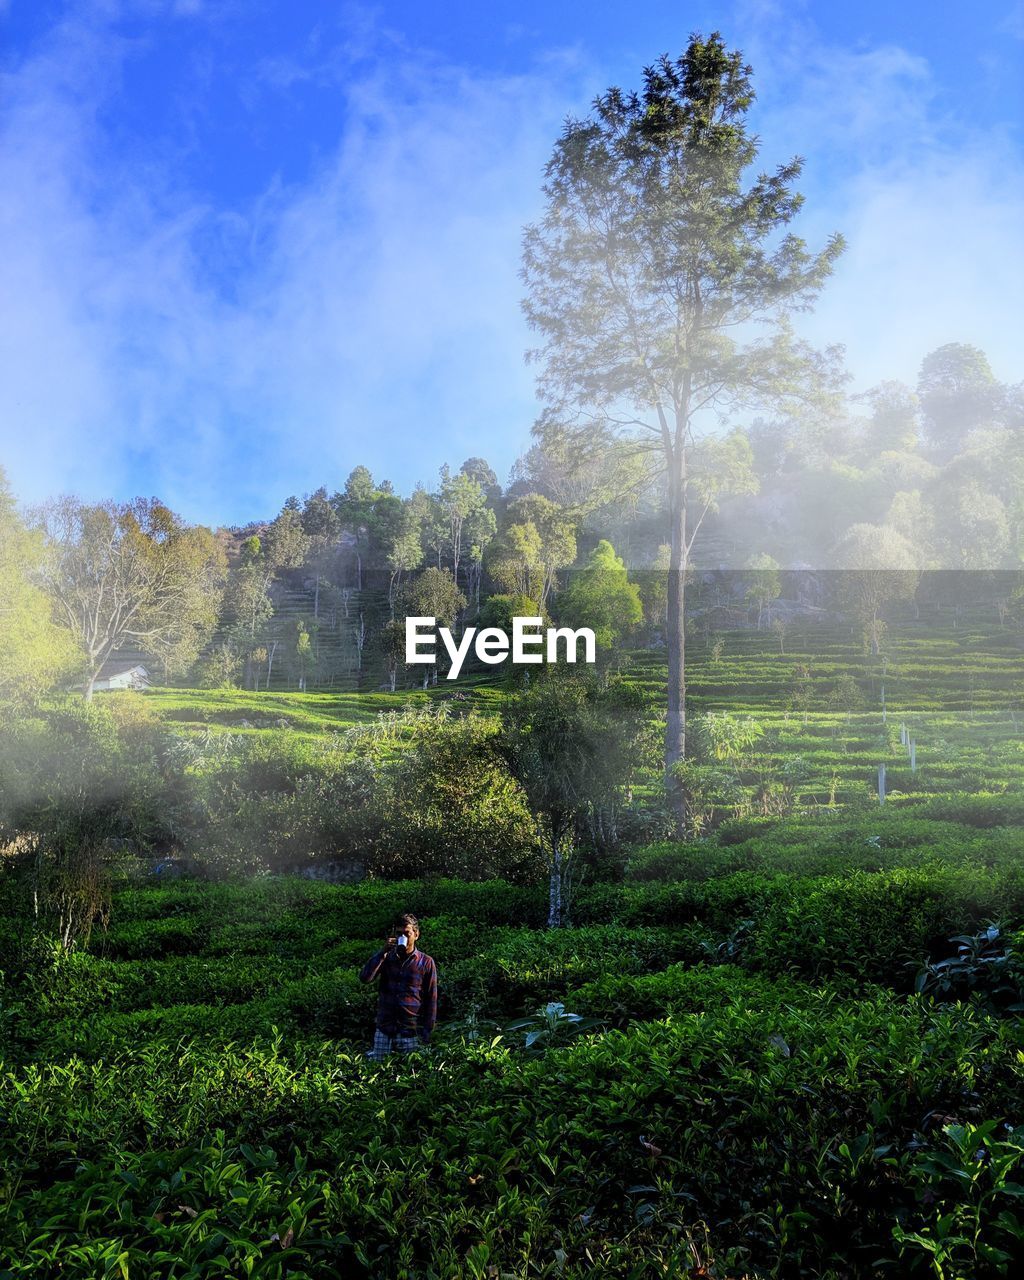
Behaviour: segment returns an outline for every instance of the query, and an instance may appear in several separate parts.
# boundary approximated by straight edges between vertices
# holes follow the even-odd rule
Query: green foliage
[[[0,738],[0,836],[14,841],[14,849],[0,868],[0,875],[11,882],[20,913],[36,927],[57,938],[65,950],[87,939],[94,923],[105,923],[109,902],[109,868],[120,851],[151,849],[165,839],[175,811],[175,771],[164,732],[144,704],[128,695],[105,707],[76,702],[38,719],[15,721]]]
[[[718,817],[733,810],[742,803],[743,792],[737,775],[729,769],[701,763],[693,758],[676,762],[672,769],[672,775],[686,798],[687,824],[692,835],[698,837],[710,829]]]
[[[587,833],[598,841],[612,835],[620,798],[638,764],[645,733],[642,700],[621,681],[602,686],[593,675],[553,668],[546,677],[507,701],[497,747],[526,796],[550,865],[550,925],[561,925],[568,914],[571,897],[572,858],[576,839]]]
[[[997,405],[997,386],[986,356],[979,348],[956,342],[946,344],[930,353],[923,359],[919,373],[917,389],[924,415],[928,433],[936,445],[945,452],[954,452],[969,431],[994,417]]]
[[[600,1028],[602,1024],[600,1020],[569,1012],[561,1002],[549,1002],[533,1016],[508,1023],[503,1029],[502,1034],[505,1038],[514,1038],[521,1032],[523,1036],[523,1047],[526,1052],[542,1052],[548,1048],[560,1046],[575,1037]]]
[[[880,615],[886,602],[912,600],[920,581],[918,552],[897,530],[880,525],[857,523],[848,528],[837,548],[837,562],[841,570],[838,593],[841,604],[856,620],[860,627],[865,649],[878,655],[886,627]]]
[[[181,830],[183,846],[218,874],[236,874],[295,866],[330,857],[368,858],[377,846],[381,829],[380,797],[384,764],[372,753],[352,756],[337,739],[310,743],[280,731],[222,745],[214,742],[196,752],[189,765],[189,789],[194,799]]]
[[[436,618],[438,626],[453,627],[457,613],[466,607],[466,598],[456,585],[454,576],[448,570],[429,567],[419,577],[406,594],[405,607],[408,614],[416,616],[428,616]]]
[[[826,400],[837,379],[836,351],[819,355],[794,337],[790,311],[812,305],[844,246],[838,234],[816,255],[797,236],[783,232],[802,203],[794,187],[802,166],[799,158],[744,182],[758,154],[758,140],[745,123],[754,95],[750,68],[716,31],[706,38],[695,32],[679,58],[664,56],[644,70],[642,91],[626,93],[614,86],[595,100],[589,119],[567,121],[544,173],[545,215],[523,233],[524,311],[541,344],[532,355],[543,363],[537,386],[546,407],[536,431],[545,444],[623,433],[657,449],[666,473],[662,539],[671,545],[667,634],[671,687],[664,748],[666,768],[684,755],[682,705],[685,695],[683,576],[699,526],[725,495],[751,494],[758,488],[751,445],[741,430],[693,441],[694,416],[709,403],[791,404],[798,400]],[[736,336],[756,317],[765,336],[745,343]]]
[[[1024,919],[1024,892],[1012,840],[961,851],[959,865],[914,864],[963,829],[931,818],[876,813],[838,823],[751,825],[745,843],[676,845],[676,883],[584,885],[576,900],[577,928],[543,930],[548,905],[543,888],[446,880],[335,886],[277,877],[237,885],[189,882],[121,889],[110,930],[82,954],[14,971],[3,993],[6,1066],[0,1074],[0,1179],[8,1199],[0,1264],[14,1276],[45,1273],[58,1250],[63,1273],[84,1278],[118,1259],[151,1275],[320,1274],[332,1269],[377,1276],[524,1270],[537,1255],[570,1276],[594,1269],[585,1250],[607,1270],[670,1258],[686,1239],[738,1272],[768,1272],[780,1257],[794,1276],[829,1275],[840,1239],[844,1259],[867,1259],[859,1274],[919,1274],[1008,1275],[1021,1142],[1000,1120],[1022,1106],[1019,1022],[996,1004],[942,1002],[907,990],[923,956],[938,964],[950,933],[972,934],[997,909]],[[443,1017],[433,1052],[414,1064],[365,1062],[374,995],[356,976],[397,909],[415,908],[440,975]],[[250,759],[251,775],[277,787],[301,777],[302,753],[278,760],[272,753]],[[911,861],[883,872],[845,868],[857,856]],[[765,870],[741,869],[763,847]]]
[[[707,712],[698,718],[694,728],[696,754],[701,757],[721,762],[739,759],[763,734],[763,727],[750,717],[740,720],[726,712]]]
[[[1022,983],[1024,979],[1024,957],[1015,953],[1002,936],[998,925],[990,924],[976,934],[954,936],[949,942],[957,948],[955,954],[925,963],[918,972],[913,986],[916,991],[942,999],[966,999],[977,992],[996,1004],[1009,1005],[1017,1012],[1024,1011]]]
[[[758,608],[757,626],[761,628],[763,611],[781,594],[781,583],[779,573],[780,566],[773,556],[763,553],[748,559],[746,576],[749,582],[745,598]]]
[[[1024,1129],[990,1119],[979,1123],[948,1123],[943,1126],[941,1144],[935,1149],[917,1152],[910,1174],[916,1192],[921,1222],[916,1231],[898,1223],[893,1234],[906,1261],[927,1264],[937,1277],[954,1277],[985,1274],[1006,1274],[1019,1256],[1022,1229],[1018,1205],[1024,1193]]]
[[[468,880],[501,878],[527,883],[536,882],[545,865],[524,791],[506,769],[495,742],[501,726],[496,718],[474,713],[459,718],[446,714],[447,704],[418,723],[407,746],[395,763],[388,778],[386,795],[376,799],[382,810],[382,829],[369,870],[392,877],[429,874],[460,877]]]
[[[87,658],[87,697],[104,662],[117,648],[144,645],[162,661],[166,672],[185,670],[192,663],[215,626],[226,566],[224,551],[207,527],[187,525],[157,499],[136,499],[129,503],[86,504],[67,496],[44,506],[40,517],[48,548],[39,573],[61,622],[66,624]]]
[[[0,466],[0,708],[30,706],[59,682],[70,678],[81,664],[82,655],[69,632],[53,623],[51,601],[31,578],[41,564],[44,552],[41,535],[33,532],[20,520],[8,487],[4,470]]]
[[[550,892],[499,837],[513,811],[536,849],[534,811],[516,807],[495,731],[504,694],[482,685],[439,705],[425,692],[404,712],[386,695],[130,695],[43,711],[0,739],[2,807],[10,833],[63,812],[94,818],[112,839],[157,852],[173,839],[218,870],[381,858],[380,871],[503,868],[522,883],[441,878],[334,885],[287,876],[163,885],[117,873],[110,925],[68,956],[26,925],[20,882],[0,878],[0,1196],[0,1271],[14,1275],[183,1274],[355,1275],[626,1274],[683,1266],[722,1275],[1011,1277],[1018,1249],[1022,1032],[1019,1016],[1024,888],[1020,867],[1020,722],[1011,711],[1020,657],[1013,643],[992,649],[968,619],[953,637],[914,627],[889,674],[890,725],[880,725],[876,668],[828,628],[810,634],[786,660],[763,634],[730,633],[727,656],[693,665],[691,727],[709,710],[730,730],[753,720],[760,736],[697,763],[735,777],[741,799],[706,839],[649,843],[629,852],[624,883],[611,879],[612,861],[592,858],[572,903],[573,926],[548,931]],[[416,910],[440,974],[441,1020],[431,1053],[414,1062],[366,1063],[375,994],[356,975],[398,910]],[[665,677],[658,654],[640,654],[622,678],[581,697],[600,732],[589,768],[603,769],[623,710],[638,717],[633,802],[596,785],[572,832],[584,851],[603,829],[658,831],[646,716]],[[883,758],[893,786],[885,808],[857,799]],[[787,708],[795,663],[808,666],[805,724]],[[759,816],[756,799],[790,787],[793,813]],[[897,733],[905,717],[919,743],[913,776]],[[825,706],[843,674],[864,701]],[[967,663],[977,676],[970,715],[962,683]],[[103,810],[78,807],[82,794],[112,801]],[[423,861],[386,862],[415,846]],[[449,821],[464,837],[445,845]]]
[[[607,652],[642,621],[643,613],[638,586],[628,580],[625,564],[608,541],[602,539],[591,553],[584,567],[574,573],[568,585],[558,596],[558,620],[573,627],[590,627],[593,631],[599,648]]]
[[[242,1043],[142,1041],[111,1058],[8,1069],[0,1079],[8,1121],[0,1149],[2,1176],[15,1188],[0,1254],[11,1275],[39,1275],[59,1249],[64,1274],[86,1277],[118,1257],[153,1276],[222,1275],[259,1266],[262,1274],[317,1275],[333,1269],[397,1278],[405,1269],[438,1276],[493,1265],[516,1272],[538,1255],[557,1270],[556,1250],[566,1253],[570,1276],[592,1269],[584,1250],[617,1275],[628,1259],[663,1260],[704,1220],[713,1257],[756,1274],[782,1255],[792,1275],[827,1276],[840,1238],[845,1256],[869,1258],[872,1274],[901,1275],[931,1245],[947,1249],[947,1266],[999,1269],[996,1248],[1013,1249],[1009,1219],[1020,1153],[1018,1138],[988,1119],[929,1124],[971,1093],[973,1059],[983,1050],[989,1068],[982,1105],[997,1115],[1019,1103],[1015,1036],[974,1010],[939,1010],[873,989],[853,1004],[793,983],[759,984],[721,967],[680,981],[668,1021],[653,988],[643,998],[656,1018],[529,1055],[486,1037],[404,1067],[367,1064],[346,1047],[257,1029]],[[591,1000],[602,1018],[616,998],[608,982]]]

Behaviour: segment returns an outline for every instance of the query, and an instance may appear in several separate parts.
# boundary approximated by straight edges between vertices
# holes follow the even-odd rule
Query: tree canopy
[[[18,515],[4,472],[0,467],[0,703],[31,703],[63,678],[70,678],[84,659],[69,630],[53,624],[51,600],[33,580],[41,565],[45,553],[41,534],[28,528]]]
[[[695,526],[713,502],[736,486],[750,488],[750,472],[735,467],[738,451],[699,450],[695,429],[702,415],[810,399],[831,390],[838,380],[837,351],[816,352],[795,336],[789,318],[812,304],[844,246],[837,234],[817,253],[786,229],[803,202],[793,186],[803,166],[797,157],[744,185],[744,174],[758,156],[758,141],[744,121],[754,97],[750,66],[715,33],[706,39],[695,34],[679,59],[664,57],[644,71],[642,93],[612,88],[596,99],[589,119],[567,121],[544,173],[545,214],[524,234],[522,275],[527,288],[524,311],[542,344],[529,355],[541,364],[537,385],[546,407],[536,429],[542,439],[576,433],[621,431],[659,454],[665,467],[670,555],[668,617],[669,668],[666,767],[685,753],[683,583]]]
[[[54,603],[59,620],[67,626],[85,653],[87,661],[86,695],[91,698],[93,684],[106,659],[117,649],[131,645],[163,650],[169,660],[178,645],[193,653],[200,637],[205,642],[216,620],[219,588],[226,568],[223,550],[207,528],[187,525],[156,499],[137,499],[132,502],[89,505],[69,496],[47,504],[40,512],[40,522],[46,536],[46,554],[40,572]]]

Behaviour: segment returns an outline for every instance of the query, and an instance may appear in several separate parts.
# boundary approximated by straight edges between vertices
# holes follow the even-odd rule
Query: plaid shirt
[[[380,982],[376,1025],[386,1035],[414,1035],[418,1031],[424,1042],[428,1040],[437,1018],[437,980],[435,963],[430,956],[417,949],[410,956],[402,957],[385,949],[373,955],[360,972],[360,980],[368,983],[380,975]]]

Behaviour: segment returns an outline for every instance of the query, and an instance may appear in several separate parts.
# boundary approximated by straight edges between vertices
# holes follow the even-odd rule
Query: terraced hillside
[[[0,920],[0,1113],[0,1276],[293,1277],[725,1277],[1012,1276],[1024,1254],[1018,1204],[1024,1180],[1024,873],[1024,750],[1020,635],[967,619],[948,629],[906,624],[883,657],[864,655],[848,634],[822,627],[778,635],[737,631],[691,644],[690,723],[698,738],[707,712],[754,724],[742,750],[710,761],[717,780],[702,839],[636,842],[605,868],[589,865],[564,930],[546,930],[547,886],[438,879],[329,885],[288,877],[151,884],[142,868],[124,874],[108,925],[78,954],[44,954],[10,899]],[[483,673],[411,694],[152,691],[139,700],[187,740],[260,745],[249,770],[268,781],[267,814],[288,815],[290,776],[316,745],[347,758],[354,738],[410,703],[500,709],[506,685]],[[440,975],[440,1023],[428,1049],[409,1061],[367,1062],[376,998],[357,973],[399,909],[416,910]],[[623,667],[657,718],[665,675],[659,654],[635,652]],[[633,796],[640,814],[657,799],[654,773]]]

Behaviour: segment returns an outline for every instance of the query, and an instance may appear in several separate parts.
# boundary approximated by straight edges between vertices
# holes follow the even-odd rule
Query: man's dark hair
[[[401,914],[396,917],[395,924],[414,927],[419,931],[419,922],[417,918],[414,914],[406,912]]]

